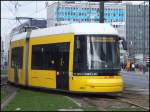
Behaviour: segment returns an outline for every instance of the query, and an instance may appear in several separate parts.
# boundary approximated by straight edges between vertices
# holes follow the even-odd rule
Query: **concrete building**
[[[89,22],[99,22],[100,15],[99,2],[64,2],[60,1],[62,2],[56,2],[52,4],[47,6],[47,23],[48,27],[60,25],[64,24]],[[115,3],[113,3],[105,2],[104,17],[105,20],[103,21],[106,23],[110,23],[120,32],[121,36],[124,36],[125,38],[125,34],[126,10],[126,5],[119,2]]]
[[[126,38],[128,47],[129,57],[132,58],[138,57],[142,55],[143,55],[144,52],[145,56],[149,56],[149,4],[145,5],[142,3],[143,4],[135,5],[127,4],[126,7]],[[142,61],[142,56],[141,59]]]

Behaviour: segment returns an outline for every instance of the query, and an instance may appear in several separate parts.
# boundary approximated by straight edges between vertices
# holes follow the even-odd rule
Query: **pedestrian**
[[[122,62],[120,63],[121,69],[122,71],[123,69],[123,63]]]
[[[127,63],[124,63],[124,70],[126,70]]]
[[[132,64],[131,68],[132,66],[132,71],[136,70],[135,69],[135,66],[133,62]]]
[[[138,68],[138,64],[135,64],[135,71],[139,72],[137,71],[139,71]]]
[[[143,72],[145,75],[146,69],[146,68],[143,64]]]

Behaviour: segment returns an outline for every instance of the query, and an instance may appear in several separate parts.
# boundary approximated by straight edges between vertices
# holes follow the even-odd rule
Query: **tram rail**
[[[83,104],[81,105],[86,105],[84,104],[83,103],[83,102],[87,104],[87,105],[99,107],[101,109],[99,110],[106,111],[108,106],[109,105],[114,106],[119,106],[114,104],[117,103],[121,103],[123,105],[127,104],[130,107],[134,106],[136,108],[140,108],[146,110],[144,111],[148,111],[149,109],[149,107],[142,105],[137,102],[137,100],[140,100],[141,103],[143,101],[144,103],[144,100],[150,100],[147,98],[148,99],[143,98],[145,99],[140,98],[142,99],[136,99],[136,100],[129,97],[123,96],[111,96],[113,95],[108,96],[110,95],[106,96],[104,95],[103,97],[103,95],[99,97],[94,96],[96,97],[91,96],[93,97],[90,96],[86,97],[82,96],[84,97],[73,96],[73,97],[71,96],[72,99],[76,100],[81,103]],[[105,105],[104,107],[98,104],[105,104]],[[118,108],[120,107],[116,107]],[[134,100],[136,101],[133,101]]]

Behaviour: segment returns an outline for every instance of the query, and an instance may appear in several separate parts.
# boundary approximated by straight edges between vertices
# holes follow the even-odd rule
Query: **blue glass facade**
[[[56,18],[57,16],[57,21],[70,21],[70,23],[79,22],[99,22],[99,14],[100,12],[99,8],[85,8],[69,7],[58,7],[55,13],[57,15]],[[105,8],[104,12],[104,16],[105,22],[124,22],[125,20],[125,12],[126,14],[125,10],[121,9],[117,9]]]

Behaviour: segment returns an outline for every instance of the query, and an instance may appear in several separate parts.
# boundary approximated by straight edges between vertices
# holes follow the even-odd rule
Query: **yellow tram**
[[[111,25],[104,23],[77,23],[75,24],[65,25],[46,28],[42,29],[32,30],[19,34],[13,36],[10,44],[9,55],[8,78],[9,82],[25,86],[43,88],[59,90],[67,91],[71,92],[92,93],[112,93],[121,92],[123,89],[123,82],[122,77],[119,72],[120,68],[119,61],[120,63],[119,41],[119,37],[117,32]]]

